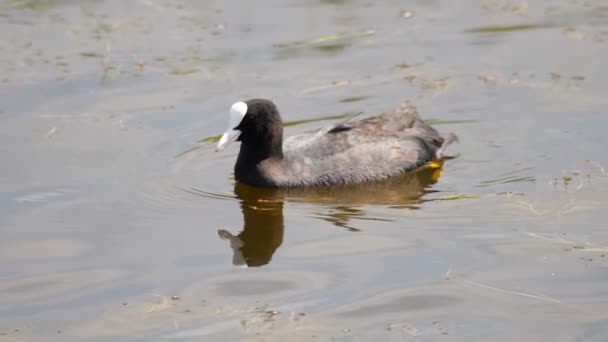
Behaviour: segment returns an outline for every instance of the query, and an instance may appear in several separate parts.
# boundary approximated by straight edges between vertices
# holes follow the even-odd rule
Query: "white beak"
[[[240,130],[233,129],[229,129],[222,135],[216,147],[216,151],[222,150],[222,149],[233,142],[240,136],[241,132]]]
[[[248,107],[245,102],[237,102],[232,105],[230,112],[230,118],[228,128],[226,132],[222,135],[217,145],[216,150],[217,151],[221,150],[233,142],[239,137],[242,132],[239,130],[235,129],[241,122],[247,113]]]

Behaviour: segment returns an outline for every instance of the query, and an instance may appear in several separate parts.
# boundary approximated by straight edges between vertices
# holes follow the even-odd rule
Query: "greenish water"
[[[400,341],[404,340],[497,341],[605,341],[608,337],[608,255],[605,205],[608,201],[607,112],[608,11],[603,1],[294,1],[69,1],[8,0],[0,3],[0,328],[0,341],[164,340],[221,341]],[[261,190],[235,183],[232,174],[237,146],[215,153],[214,138],[224,131],[231,103],[254,96],[275,100],[285,120],[287,136],[343,120],[358,112],[363,116],[391,109],[407,99],[441,132],[455,132],[461,140],[449,149],[460,156],[441,165],[383,183],[307,191]]]

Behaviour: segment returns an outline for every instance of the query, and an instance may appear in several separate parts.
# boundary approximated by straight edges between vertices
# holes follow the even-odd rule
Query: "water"
[[[231,1],[46,1],[8,0],[0,4],[0,158],[0,340],[286,340],[489,340],[603,341],[608,337],[607,278],[608,234],[605,230],[608,174],[606,154],[608,11],[602,1],[304,1],[269,1],[250,3]],[[223,132],[231,103],[251,97],[273,98],[289,125],[286,136],[314,129],[358,113],[371,114],[392,108],[409,99],[439,131],[458,133],[461,142],[450,149],[461,156],[436,167],[383,184],[312,191],[259,190],[235,184],[231,173],[238,147],[214,153],[213,137]]]

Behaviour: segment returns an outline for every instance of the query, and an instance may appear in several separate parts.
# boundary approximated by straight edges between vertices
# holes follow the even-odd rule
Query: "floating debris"
[[[528,236],[552,243],[565,245],[564,250],[569,252],[572,251],[597,252],[608,252],[608,246],[599,246],[595,245],[588,241],[585,241],[584,244],[577,243],[576,241],[566,239],[563,237],[556,234],[552,234],[546,233],[545,234],[530,232],[523,232]]]
[[[408,69],[413,67],[417,65],[422,65],[420,64],[413,65],[405,62],[401,62],[403,63],[399,63],[394,66],[396,68],[404,69]]]
[[[145,65],[145,60],[142,58],[138,57],[135,55],[131,55],[132,58],[136,64],[140,72],[144,71]]]
[[[499,184],[515,183],[524,182],[535,182],[537,178],[530,176],[507,176],[509,177],[505,177],[496,179],[488,180],[480,182],[481,183],[475,186],[477,187],[484,187],[491,186]]]
[[[79,54],[82,55],[80,56],[87,58],[93,58],[98,59],[106,57],[102,54],[97,52],[83,52]]]
[[[505,12],[509,12],[514,13],[520,15],[525,15],[528,10],[528,4],[526,0],[497,0],[495,1],[486,1],[482,3],[482,9],[488,11]]]
[[[425,78],[412,73],[403,77],[409,84],[413,86],[417,86],[423,90],[436,90],[434,91],[444,90],[448,85],[448,81],[451,80],[451,76],[439,76],[435,78]]]
[[[488,84],[492,84],[494,85],[498,83],[498,80],[496,76],[492,75],[482,75],[478,76],[479,81],[480,79],[483,83]]]
[[[172,69],[170,72],[171,74],[176,75],[182,76],[183,75],[188,75],[193,74],[199,72],[199,70],[197,69],[179,69],[175,68],[177,69]]]
[[[314,39],[297,41],[290,43],[281,43],[272,45],[276,48],[294,53],[301,49],[314,49],[331,54],[334,54],[343,50],[352,45],[355,40],[365,37],[371,36],[376,34],[375,29],[364,29],[352,33],[344,32],[329,34]]]
[[[49,138],[57,131],[57,127],[53,127],[47,134],[47,136],[46,134],[47,138]]]
[[[471,33],[499,33],[520,31],[524,31],[540,29],[545,29],[554,27],[554,25],[546,24],[522,24],[518,25],[513,25],[501,26],[497,25],[483,26],[470,29],[464,32]]]
[[[341,103],[345,103],[356,102],[364,100],[370,97],[366,96],[355,96],[353,97],[348,97],[340,100]]]
[[[8,0],[8,4],[13,7],[18,9],[22,9],[36,11],[41,11],[46,9],[50,7],[54,2],[50,0]]]
[[[524,193],[520,192],[514,192],[509,191],[505,192],[500,192],[496,194],[499,195],[503,195],[508,197],[509,198],[516,196],[524,196]]]
[[[603,176],[608,176],[608,174],[605,170],[605,168],[601,164],[591,160],[585,160],[585,162],[593,165],[599,168],[599,169]]]
[[[146,311],[146,313],[150,313],[163,311],[169,308],[173,305],[171,302],[169,297],[156,294],[152,295],[159,298],[159,300],[157,303],[150,305]]]
[[[562,32],[563,34],[568,37],[579,41],[584,39],[584,34],[575,28],[571,26],[567,26]]]
[[[300,93],[302,94],[306,94],[314,92],[323,91],[329,89],[335,88],[336,87],[345,86],[350,84],[350,81],[346,80],[334,80],[336,81],[331,81],[328,85],[324,85],[305,89]]]
[[[400,17],[402,18],[409,19],[414,17],[414,11],[410,10],[402,10],[400,13]]]
[[[471,199],[475,199],[480,198],[479,196],[462,194],[456,194],[456,195],[440,197],[429,200],[427,201],[451,201],[456,200]]]

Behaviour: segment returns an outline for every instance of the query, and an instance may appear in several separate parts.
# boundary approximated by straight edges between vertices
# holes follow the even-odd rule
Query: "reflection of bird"
[[[363,210],[355,206],[360,205],[378,204],[387,205],[393,208],[408,209],[419,209],[419,205],[423,202],[422,196],[430,192],[429,187],[438,181],[441,174],[441,163],[432,163],[416,171],[380,182],[318,188],[312,189],[289,189],[289,198],[293,200],[326,203],[331,205],[327,213],[319,213],[314,216],[352,231],[361,231],[350,222],[354,220],[379,221],[391,221],[385,218],[371,217]]]
[[[429,191],[429,186],[437,182],[441,174],[442,168],[442,162],[434,162],[420,168],[415,171],[407,173],[381,181],[312,188],[298,188],[277,189],[278,193],[282,193],[291,201],[322,203],[342,205],[360,205],[378,204],[413,208],[421,202],[421,197]]]
[[[237,183],[234,192],[241,201],[241,207],[244,219],[244,224],[243,231],[236,236],[225,230],[218,230],[218,233],[222,239],[229,241],[234,254],[233,257],[233,264],[238,265],[246,265],[250,267],[262,266],[268,263],[271,259],[275,251],[281,244],[283,240],[284,225],[283,221],[283,200],[280,196],[278,199],[270,189],[261,189],[250,187]]]
[[[230,112],[230,122],[228,130],[221,138],[217,146],[218,151],[235,140],[242,141],[235,168],[235,179],[253,185],[269,187],[300,187],[360,183],[385,179],[419,168],[431,161],[441,159],[444,150],[449,144],[457,139],[453,133],[443,137],[434,129],[423,122],[412,105],[403,105],[394,110],[361,120],[341,123],[314,132],[294,136],[283,141],[283,130],[281,116],[272,101],[261,99],[256,99],[243,102],[238,102],[233,105]]]
[[[399,208],[414,208],[422,202],[421,197],[428,192],[428,187],[438,180],[441,170],[441,164],[433,164],[413,172],[381,182],[314,188],[293,188],[283,189],[255,187],[236,182],[234,190],[235,194],[241,201],[244,223],[243,231],[236,236],[225,230],[218,230],[219,236],[230,243],[233,253],[233,265],[262,266],[269,262],[277,248],[282,244],[284,232],[283,201],[328,204],[319,208],[327,208],[327,213],[319,213],[314,216],[352,231],[360,231],[350,223],[353,219],[366,220],[384,220],[379,218],[368,217],[365,210],[353,206],[367,204],[381,204]]]

